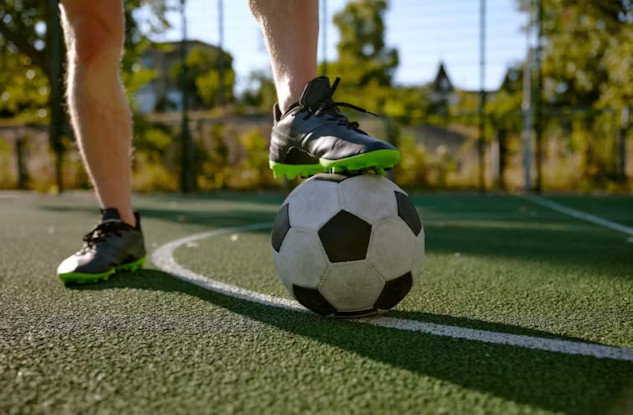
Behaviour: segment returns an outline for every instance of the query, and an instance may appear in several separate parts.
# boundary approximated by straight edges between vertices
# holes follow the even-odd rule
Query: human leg
[[[82,247],[78,252],[64,260],[57,269],[58,277],[66,283],[85,283],[107,279],[116,272],[141,268],[145,260],[145,250],[139,215],[133,212],[131,206],[131,148],[132,134],[131,115],[120,78],[119,68],[123,44],[123,13],[121,0],[86,1],[82,0],[61,0],[62,21],[68,53],[67,97],[70,116],[84,164],[90,176],[102,208],[101,222],[84,237]]]
[[[278,96],[280,110],[285,113],[293,103],[297,103],[307,83],[317,76],[318,9],[318,0],[249,0],[250,9],[262,28],[271,60],[272,69]]]
[[[135,220],[131,205],[131,152],[132,130],[131,115],[120,78],[120,64],[124,35],[123,8],[120,0],[87,1],[83,0],[61,0],[61,6],[63,27],[68,53],[67,95],[69,112],[81,154],[102,208],[114,208],[118,210],[123,221],[134,227]]]
[[[270,156],[270,165],[275,177],[285,176],[291,178],[298,176],[306,177],[322,172],[343,172],[356,173],[366,170],[383,171],[394,166],[399,160],[399,151],[390,144],[370,136],[359,128],[358,122],[351,122],[338,108],[344,105],[367,113],[364,109],[346,103],[334,102],[332,97],[338,85],[339,78],[331,85],[327,77],[317,77],[318,0],[248,0],[251,11],[261,26],[270,55],[272,71],[279,100],[274,109],[274,123],[271,135]]]

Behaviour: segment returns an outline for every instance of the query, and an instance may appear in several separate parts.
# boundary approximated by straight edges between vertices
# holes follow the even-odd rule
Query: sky
[[[418,85],[431,81],[436,73],[440,62],[444,62],[449,76],[457,87],[465,89],[478,89],[480,85],[480,0],[391,0],[386,15],[386,45],[398,48],[400,61],[395,80],[400,85]],[[486,58],[485,85],[487,89],[496,89],[500,84],[509,65],[521,61],[526,53],[526,37],[521,28],[527,23],[527,16],[517,10],[518,0],[486,0]],[[234,57],[234,64],[237,74],[237,90],[241,90],[246,86],[249,74],[255,70],[269,70],[270,66],[260,29],[248,10],[247,0],[224,0],[224,46]],[[217,44],[219,39],[218,10],[218,0],[187,0],[188,38]],[[324,58],[323,35],[327,34],[327,44],[325,55],[329,61],[336,58],[336,44],[339,38],[337,29],[332,23],[332,16],[344,8],[348,0],[327,0],[327,19],[322,19],[320,32],[319,61]],[[171,13],[168,17],[173,27],[167,32],[155,40],[179,40],[181,36],[180,15]]]

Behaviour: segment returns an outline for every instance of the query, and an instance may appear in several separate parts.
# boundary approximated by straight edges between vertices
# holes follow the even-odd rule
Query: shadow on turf
[[[483,257],[517,259],[542,264],[564,265],[591,271],[593,276],[633,279],[633,258],[630,254],[630,246],[623,243],[617,234],[586,226],[574,219],[563,230],[542,228],[538,229],[503,227],[504,222],[516,224],[531,224],[538,223],[560,226],[563,222],[542,217],[517,216],[512,218],[502,217],[494,219],[495,215],[506,211],[512,213],[518,203],[528,203],[512,197],[498,197],[492,202],[486,198],[471,196],[468,203],[480,203],[472,209],[476,212],[486,211],[486,206],[494,207],[488,220],[497,225],[493,226],[478,225],[474,226],[460,220],[459,211],[469,209],[459,204],[454,206],[445,201],[447,212],[453,219],[444,221],[430,220],[424,223],[428,253],[435,253],[473,255]],[[276,193],[264,195],[242,194],[229,194],[218,196],[194,197],[183,197],[182,202],[201,201],[234,204],[233,208],[218,208],[212,204],[206,209],[185,209],[174,196],[156,196],[158,207],[148,207],[146,202],[142,204],[141,213],[144,219],[152,219],[177,223],[209,226],[215,228],[239,226],[272,221],[278,205],[284,197]],[[59,211],[76,211],[96,213],[96,209],[85,206],[42,205],[43,209]],[[252,204],[261,204],[262,210],[253,209]],[[177,203],[173,208],[162,208],[170,203]],[[433,206],[433,210],[440,210],[441,206]],[[420,197],[413,198],[419,202]]]
[[[590,229],[571,229],[562,231],[537,229],[501,229],[490,227],[477,227],[458,224],[448,225],[425,224],[427,251],[433,253],[459,254],[493,258],[521,259],[539,264],[551,264],[591,271],[593,277],[603,277],[633,279],[633,258],[630,247],[625,244],[617,236],[594,232]],[[538,273],[538,266],[534,269]]]
[[[491,195],[431,195],[412,195],[417,207],[423,206],[422,212],[428,252],[470,255],[492,258],[501,258],[525,260],[537,264],[551,264],[591,271],[592,276],[633,279],[633,258],[630,246],[624,242],[624,236],[617,232],[588,223],[531,203],[523,199],[511,196]]]
[[[587,414],[604,413],[611,409],[625,383],[633,374],[633,363],[533,350],[518,347],[443,337],[323,318],[315,315],[280,309],[216,293],[185,282],[161,271],[145,270],[131,274],[121,274],[102,284],[71,287],[78,290],[103,290],[124,288],[183,293],[276,328],[340,348],[361,356],[413,372],[454,383],[470,389],[492,394],[508,400],[566,414]],[[513,332],[544,337],[557,337],[552,334],[506,325],[425,313],[391,312],[391,316],[453,325],[506,332]]]
[[[276,211],[266,210],[261,211],[249,209],[223,210],[222,209],[205,211],[204,210],[169,209],[149,208],[139,209],[143,220],[152,219],[183,224],[206,225],[214,228],[235,227],[254,224],[255,223],[265,223],[272,222]],[[98,218],[96,209],[89,207],[46,206],[42,207],[47,210],[66,212],[83,212],[95,214],[95,218]],[[271,232],[266,229],[248,232]]]

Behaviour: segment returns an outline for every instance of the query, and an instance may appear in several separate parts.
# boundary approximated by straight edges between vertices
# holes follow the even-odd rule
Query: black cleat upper
[[[74,281],[73,274],[93,275],[98,276],[105,273],[112,273],[131,263],[143,259],[146,255],[140,221],[140,215],[135,213],[137,224],[135,228],[121,221],[117,209],[103,209],[102,214],[102,219],[83,239],[83,246],[79,251],[62,262],[58,267],[57,274],[65,281]]]
[[[338,107],[349,107],[364,112],[370,113],[363,109],[350,104],[333,101],[332,97],[340,79],[338,77],[331,87],[328,78],[323,76],[314,79],[308,83],[298,103],[292,107],[282,115],[277,104],[274,108],[274,124],[271,134],[270,157],[271,162],[296,165],[303,164],[318,164],[320,158],[331,160],[339,160],[379,150],[397,150],[390,144],[370,136],[360,129],[357,122],[352,122],[344,115],[340,111]]]

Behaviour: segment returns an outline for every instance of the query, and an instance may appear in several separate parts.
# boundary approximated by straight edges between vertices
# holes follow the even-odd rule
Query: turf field
[[[274,271],[267,229],[218,231],[271,221],[284,196],[280,194],[223,194],[211,197],[143,196],[135,200],[143,215],[148,248],[159,264],[177,264],[185,270],[178,278],[151,265],[144,272],[121,274],[100,285],[64,287],[54,274],[57,264],[79,246],[81,236],[97,222],[93,199],[84,192],[56,197],[0,192],[0,413],[171,413],[436,414],[633,414],[633,241],[626,230],[633,228],[633,197],[547,197],[548,201],[621,225],[621,230],[586,221],[517,196],[413,195],[413,199],[421,212],[427,237],[427,257],[418,286],[389,316],[392,325],[332,320],[270,304],[270,298],[288,298]],[[226,288],[223,294],[187,281],[195,277],[202,286]],[[180,238],[216,230],[204,238],[184,240]],[[169,255],[165,254],[165,244],[180,240]],[[606,350],[610,358],[595,357]]]

